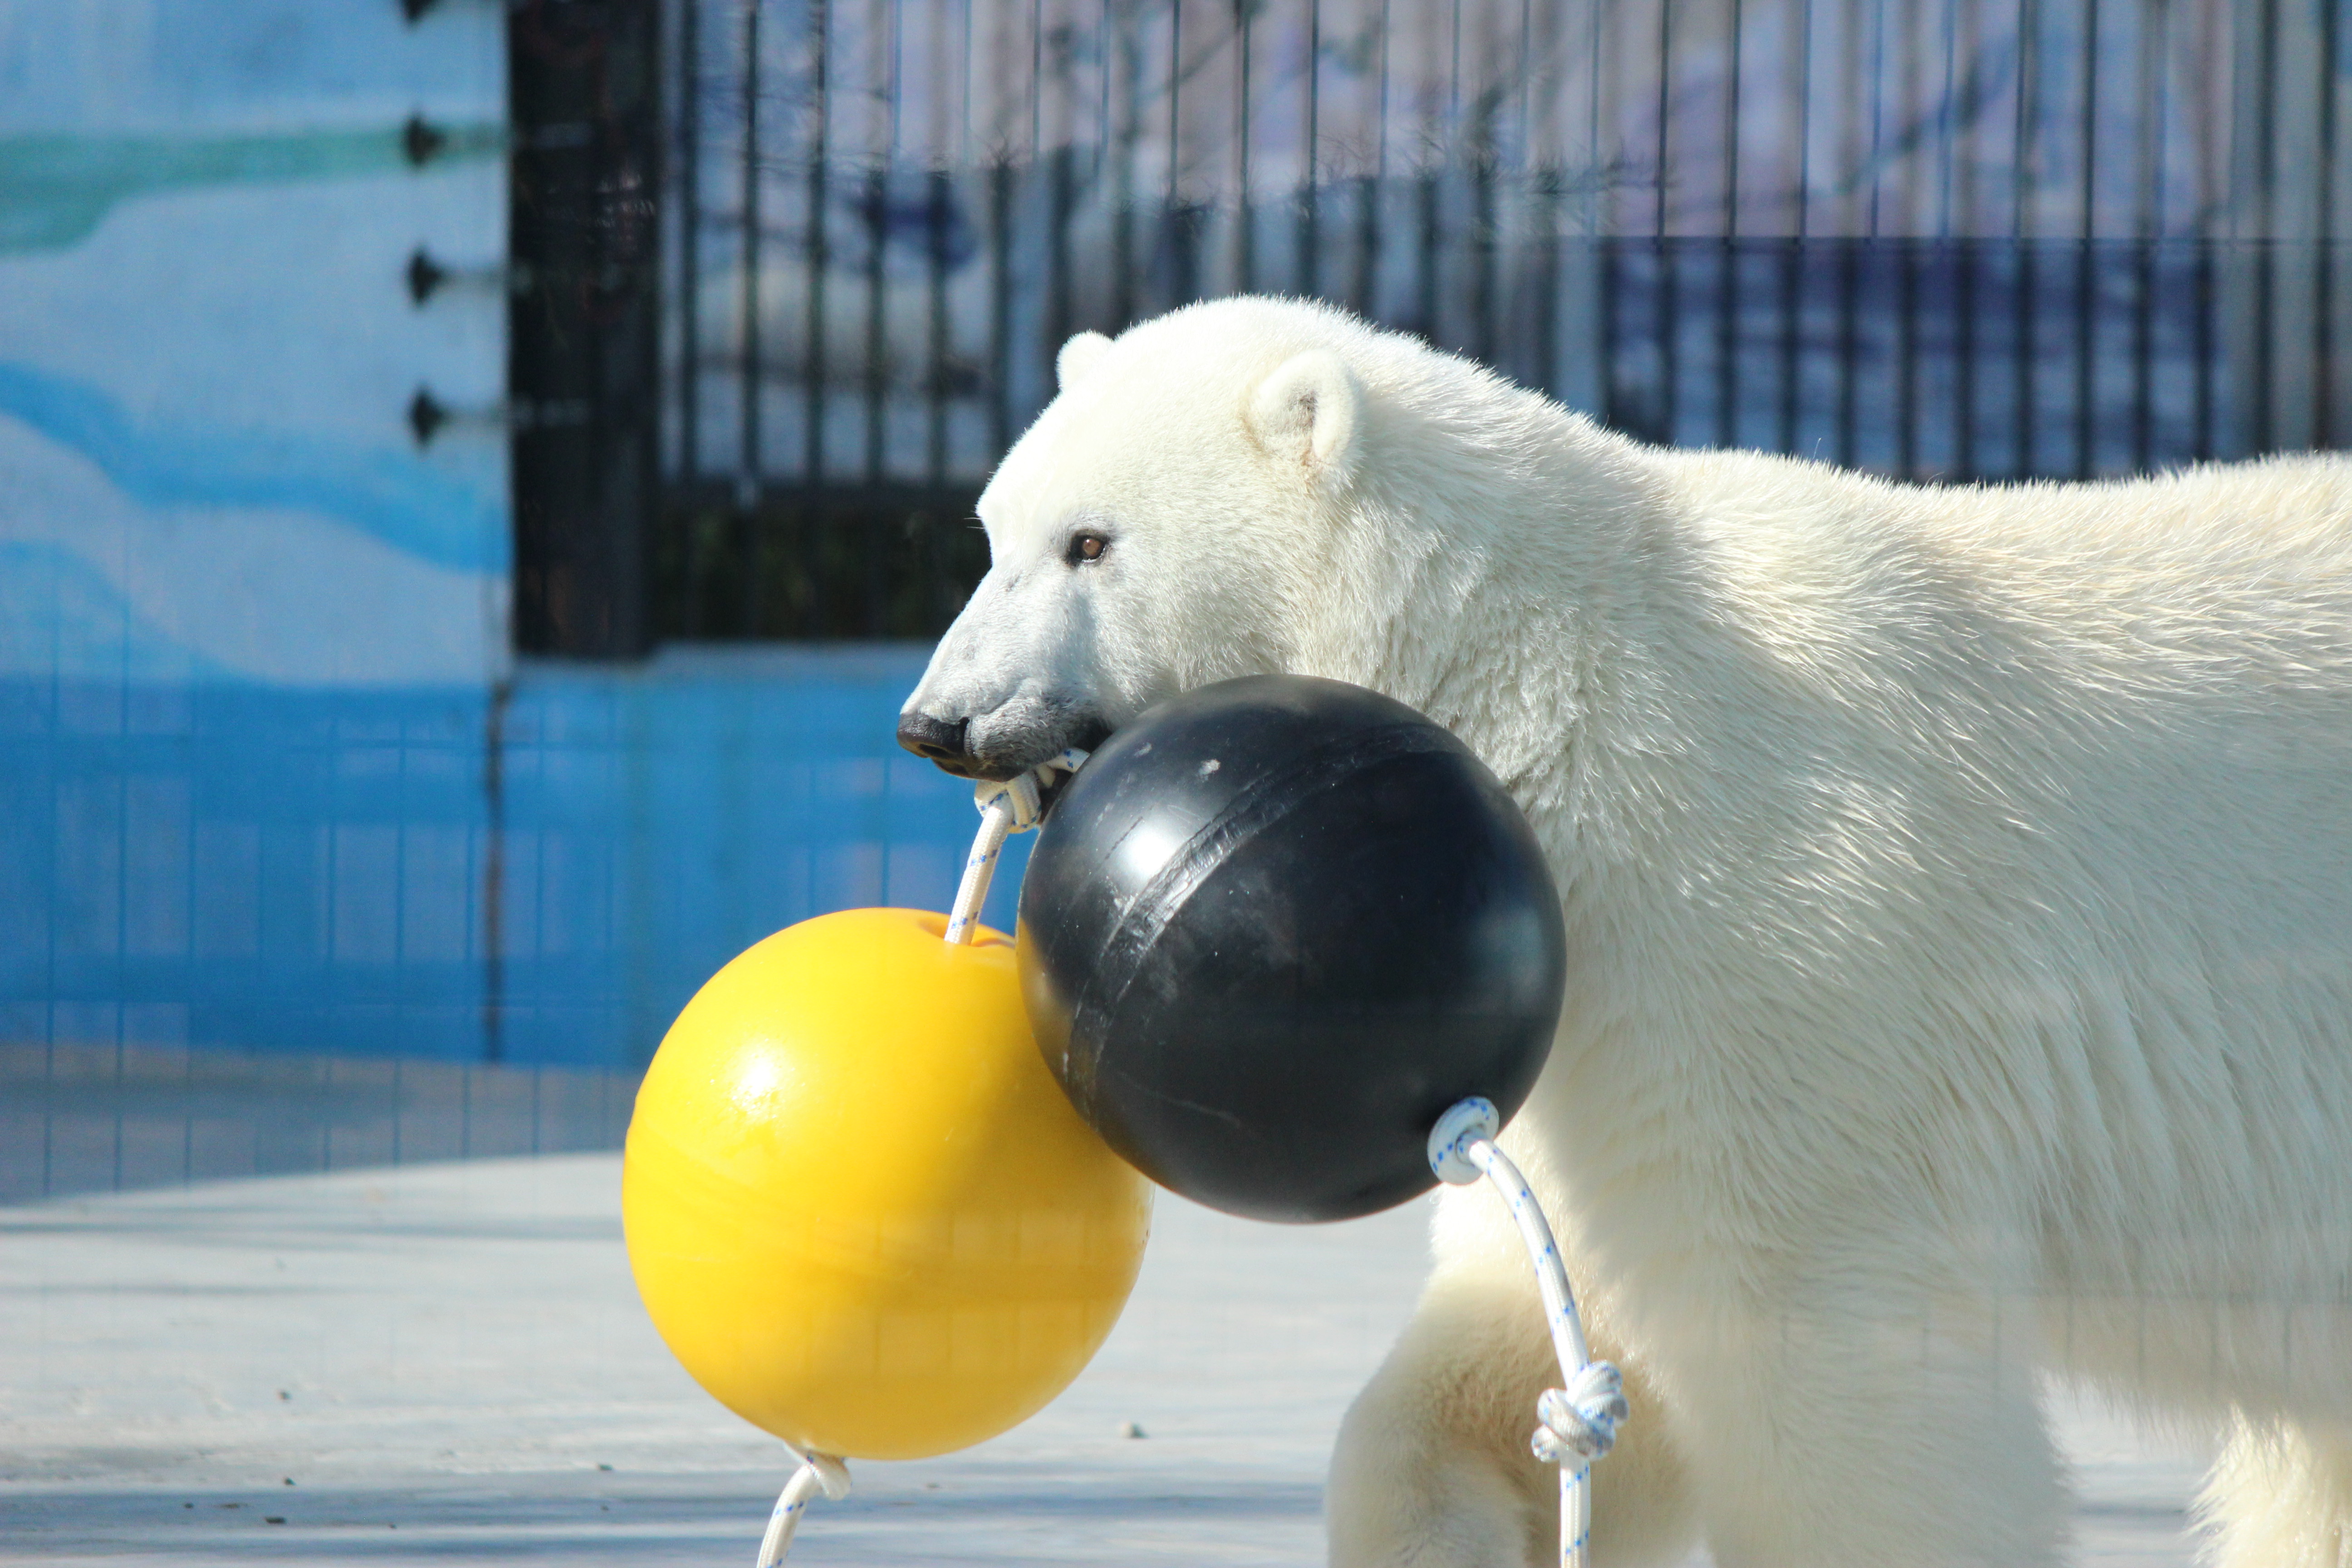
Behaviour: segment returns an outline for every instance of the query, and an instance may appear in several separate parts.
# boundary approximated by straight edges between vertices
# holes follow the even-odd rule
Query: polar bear
[[[1196,306],[1060,352],[1060,394],[1006,457],[980,503],[993,563],[903,710],[901,741],[959,773],[1004,778],[1183,688],[1252,672],[1303,671],[1371,686],[1432,715],[1469,742],[1524,806],[1554,869],[1568,924],[1569,997],[1541,1083],[1505,1137],[1559,1224],[1597,1348],[1625,1370],[1633,1418],[1594,1475],[1597,1564],[1677,1563],[1702,1536],[1722,1568],[2031,1568],[2061,1561],[2068,1503],[2038,1400],[2045,1374],[2089,1383],[2132,1409],[2232,1428],[2201,1506],[2230,1568],[2347,1568],[2352,1542],[2352,460],[2283,458],[2129,482],[1916,489],[1771,455],[1645,447],[1458,359],[1310,303],[1241,298]],[[1334,1563],[1465,1567],[1549,1561],[1555,1485],[1526,1447],[1551,1366],[1527,1264],[1489,1194],[1443,1196],[1418,1315],[1341,1426],[1327,1499]]]

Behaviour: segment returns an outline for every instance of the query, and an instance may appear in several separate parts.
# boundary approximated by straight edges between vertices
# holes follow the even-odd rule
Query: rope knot
[[[975,807],[984,814],[993,809],[1001,810],[1007,819],[1010,831],[1022,833],[1036,826],[1041,816],[1041,793],[1036,770],[1029,770],[1004,781],[982,781],[974,786]]]
[[[992,808],[1001,809],[1008,821],[1010,832],[1024,832],[1038,826],[1043,816],[1042,792],[1056,773],[1075,773],[1089,753],[1072,747],[1007,781],[977,781],[974,790],[975,807],[985,816]]]
[[[950,944],[965,944],[974,939],[981,906],[986,896],[997,857],[1010,834],[1037,827],[1044,815],[1043,788],[1058,773],[1075,773],[1089,753],[1072,747],[1009,780],[976,782],[973,800],[982,816],[982,826],[968,857],[945,934]]]
[[[1619,1426],[1630,1415],[1619,1368],[1602,1360],[1584,1364],[1566,1389],[1548,1390],[1539,1396],[1538,1406],[1539,1425],[1531,1440],[1532,1452],[1545,1463],[1584,1468],[1611,1450]]]

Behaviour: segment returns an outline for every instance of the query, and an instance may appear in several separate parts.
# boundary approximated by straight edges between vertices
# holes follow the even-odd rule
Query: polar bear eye
[[[1084,531],[1072,536],[1066,557],[1072,565],[1098,561],[1104,555],[1109,542],[1107,537],[1097,532]]]

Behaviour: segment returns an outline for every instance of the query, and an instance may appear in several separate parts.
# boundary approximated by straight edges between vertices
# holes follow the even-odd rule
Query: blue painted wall
[[[511,519],[504,436],[488,421],[455,424],[420,449],[403,417],[420,385],[456,408],[490,409],[503,395],[504,291],[455,287],[412,303],[402,273],[419,246],[449,267],[493,274],[505,259],[503,12],[498,6],[436,6],[413,26],[386,0],[0,0],[0,1048],[37,1046],[44,1068],[87,1047],[155,1046],[634,1067],[701,978],[758,936],[821,910],[887,901],[944,907],[974,823],[968,790],[895,751],[890,731],[921,651],[905,648],[671,654],[634,670],[517,663],[509,651]],[[445,153],[418,168],[403,153],[402,127],[415,113],[446,132]]]
[[[627,1067],[643,1063],[676,1010],[717,965],[768,931],[825,910],[886,902],[944,909],[976,822],[968,788],[890,745],[896,709],[921,667],[922,649],[887,647],[741,652],[674,650],[636,669],[523,664],[507,685],[307,692],[215,683],[0,682],[0,1040],[199,1046]],[[1019,839],[989,910],[1007,923],[1026,841]]]

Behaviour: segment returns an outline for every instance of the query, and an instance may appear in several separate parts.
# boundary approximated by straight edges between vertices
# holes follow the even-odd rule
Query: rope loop
[[[950,944],[969,944],[978,929],[979,912],[988,890],[998,857],[1009,835],[1035,828],[1044,819],[1044,787],[1051,783],[1055,773],[1075,773],[1089,754],[1085,751],[1072,747],[1006,781],[979,781],[974,787],[974,803],[982,823],[969,854],[945,934]]]
[[[1012,832],[1025,831],[1035,826],[1042,818],[1041,787],[1036,770],[1030,770],[1005,781],[978,781],[974,790],[974,805],[983,816],[1001,809]]]
[[[1538,1401],[1538,1426],[1530,1441],[1535,1457],[1545,1463],[1583,1468],[1609,1452],[1629,1411],[1619,1368],[1606,1361],[1586,1363],[1564,1389],[1547,1390]]]

